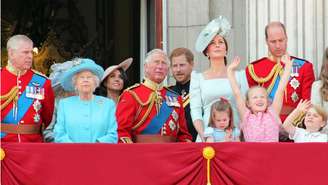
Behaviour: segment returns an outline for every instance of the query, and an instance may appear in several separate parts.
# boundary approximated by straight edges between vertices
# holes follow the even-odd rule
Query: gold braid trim
[[[277,68],[273,78],[270,84],[267,88],[267,92],[270,93],[273,87],[278,76],[278,75],[281,76],[283,72],[283,69],[281,65],[279,64]]]
[[[307,113],[303,112],[301,113],[293,120],[292,124],[297,127],[303,126],[301,125],[305,117],[305,114]]]
[[[248,67],[249,73],[253,80],[262,85],[262,87],[264,83],[267,82],[271,79],[272,79],[270,85],[266,88],[268,93],[270,93],[273,87],[278,76],[279,75],[281,75],[283,71],[283,68],[281,64],[280,63],[276,63],[270,72],[266,77],[262,78],[263,77],[258,77],[255,73],[253,64],[250,64]]]
[[[147,110],[145,114],[144,114],[142,118],[132,129],[133,130],[137,129],[141,124],[143,124],[146,119],[149,115],[155,102],[155,99],[156,93],[154,92],[153,91],[146,102],[142,102],[138,96],[134,91],[128,90],[127,90],[142,107],[143,107],[147,105],[149,105]]]
[[[149,104],[153,100],[154,96],[155,93],[153,91],[146,102],[142,102],[142,101],[139,97],[135,92],[131,90],[127,90],[135,99],[141,106],[145,106]]]
[[[11,101],[17,101],[18,99],[18,95],[17,97],[19,89],[16,85],[15,87],[14,87],[6,94],[5,95],[1,95],[1,101],[5,100],[5,102],[3,103],[1,103],[1,110],[2,110],[9,105],[9,103],[13,102]]]
[[[265,77],[264,78],[260,77],[257,76],[254,70],[254,68],[253,64],[248,65],[248,67],[249,73],[253,80],[260,84],[262,84],[268,81],[278,72],[279,72],[279,65],[282,66],[278,63],[274,65],[274,66],[268,75]]]

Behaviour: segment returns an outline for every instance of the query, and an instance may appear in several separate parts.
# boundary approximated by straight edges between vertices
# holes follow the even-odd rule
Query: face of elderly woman
[[[76,74],[76,79],[75,86],[78,92],[81,93],[93,93],[96,87],[96,81],[95,76],[92,72],[88,71],[83,71]]]
[[[109,75],[108,76],[106,82],[106,86],[108,90],[117,91],[121,91],[123,88],[124,83],[123,81],[121,72],[117,69],[115,70]]]

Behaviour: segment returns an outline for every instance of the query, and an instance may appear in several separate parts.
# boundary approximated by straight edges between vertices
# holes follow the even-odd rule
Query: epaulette
[[[300,60],[306,62],[310,62],[304,59],[293,56],[291,56],[293,60],[294,59]]]
[[[126,89],[126,90],[130,90],[140,86],[140,84],[138,83],[135,84],[127,88]]]
[[[170,86],[164,86],[164,88],[173,93],[179,96],[180,96],[179,93],[175,92],[174,90],[170,89]]]
[[[165,87],[171,90],[173,90],[173,87],[176,85],[170,85],[168,86]]]
[[[49,79],[46,75],[36,70],[32,69],[33,72],[38,75],[46,78],[47,79]]]
[[[261,61],[267,59],[267,57],[263,57],[259,59],[251,62],[251,64],[253,64]]]

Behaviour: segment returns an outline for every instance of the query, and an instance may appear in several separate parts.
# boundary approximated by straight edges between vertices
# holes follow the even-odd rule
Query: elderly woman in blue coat
[[[60,80],[61,86],[67,91],[75,91],[78,96],[74,96],[62,99],[59,102],[57,117],[57,122],[54,129],[55,142],[68,143],[93,143],[97,142],[108,143],[117,143],[118,138],[117,135],[117,124],[115,114],[116,109],[113,101],[104,97],[94,95],[94,90],[99,84],[101,78],[104,72],[103,68],[90,59],[75,59],[73,67],[66,71],[65,71]]]

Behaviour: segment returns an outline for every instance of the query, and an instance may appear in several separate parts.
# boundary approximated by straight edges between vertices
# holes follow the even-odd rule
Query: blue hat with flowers
[[[223,37],[226,37],[230,31],[231,27],[230,23],[228,21],[225,17],[221,16],[219,16],[219,17],[215,19],[208,23],[198,36],[195,46],[196,51],[201,52],[203,52],[207,47],[212,40],[216,35],[219,35]]]
[[[82,71],[90,71],[100,79],[102,78],[104,72],[103,68],[99,65],[96,64],[92,59],[82,58],[77,58],[72,60],[72,67],[64,72],[60,78],[60,83],[62,87],[63,87],[65,91],[74,91],[74,86],[72,82],[72,79],[74,75]]]
[[[55,89],[60,88],[60,79],[63,73],[67,70],[73,67],[73,61],[65,61],[67,62],[59,63],[52,64],[50,68],[52,72],[50,73],[49,78],[51,80],[52,86]]]

